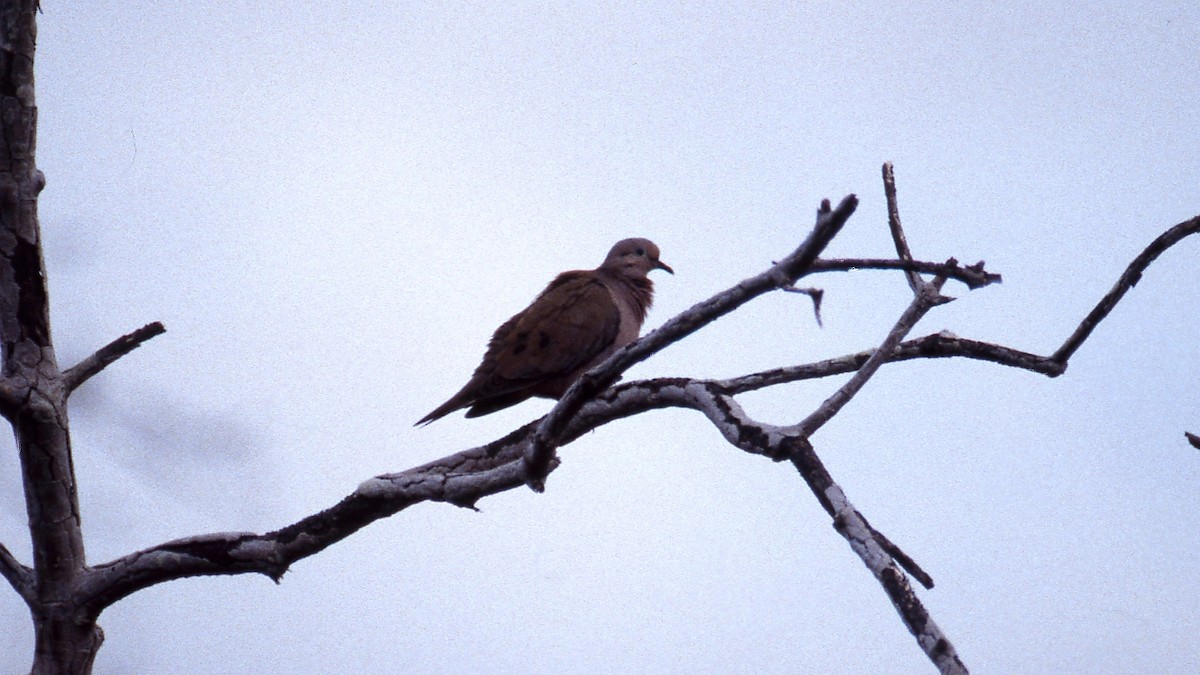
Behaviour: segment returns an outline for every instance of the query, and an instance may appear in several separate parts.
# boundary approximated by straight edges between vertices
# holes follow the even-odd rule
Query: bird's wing
[[[620,312],[603,280],[592,270],[561,273],[525,310],[509,319],[494,332],[482,361],[467,384],[449,400],[419,421],[418,425],[430,422],[460,408],[471,407],[467,417],[483,415],[520,402],[533,395],[547,395],[537,386],[553,382],[552,388],[562,386],[566,377],[588,363],[614,343],[620,330]]]
[[[493,364],[493,374],[499,379],[518,386],[529,386],[543,380],[568,375],[589,362],[613,343],[620,329],[620,313],[605,283],[594,272],[568,272],[557,277],[530,306],[499,329],[494,336],[484,360]]]

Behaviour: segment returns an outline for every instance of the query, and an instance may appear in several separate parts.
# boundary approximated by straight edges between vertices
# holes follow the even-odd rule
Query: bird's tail
[[[456,395],[426,415],[414,424],[414,426],[423,426],[435,421],[456,410],[466,407],[467,403],[460,400],[460,396]]]

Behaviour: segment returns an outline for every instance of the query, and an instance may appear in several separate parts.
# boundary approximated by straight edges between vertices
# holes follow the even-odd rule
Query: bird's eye
[[[636,254],[639,256],[645,256],[646,254],[645,249],[640,247],[636,249]]]

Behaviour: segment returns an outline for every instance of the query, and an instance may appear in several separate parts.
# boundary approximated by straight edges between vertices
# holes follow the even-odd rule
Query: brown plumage
[[[673,274],[673,270],[659,259],[659,247],[645,238],[624,239],[613,246],[598,269],[565,272],[557,276],[527,308],[508,320],[494,332],[482,361],[467,384],[459,392],[415,424],[427,424],[458,409],[469,408],[465,417],[478,417],[519,403],[531,397],[559,398],[576,379],[620,348],[636,339],[653,298],[653,285],[647,274],[657,268]]]

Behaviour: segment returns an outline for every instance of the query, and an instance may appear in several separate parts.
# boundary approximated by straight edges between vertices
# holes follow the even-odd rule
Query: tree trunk
[[[36,641],[33,674],[88,674],[103,638],[92,614],[80,610],[73,592],[86,566],[67,415],[67,390],[56,360],[50,334],[48,300],[36,203],[45,180],[35,163],[37,112],[34,93],[37,0],[3,0],[0,4],[0,274],[0,348],[3,352],[0,376],[0,411],[13,426],[21,465],[33,554],[32,587],[25,595],[35,622]]]
[[[35,619],[35,657],[31,675],[85,675],[91,673],[94,660],[103,640],[103,632],[94,621],[77,622],[67,618],[40,617]]]

